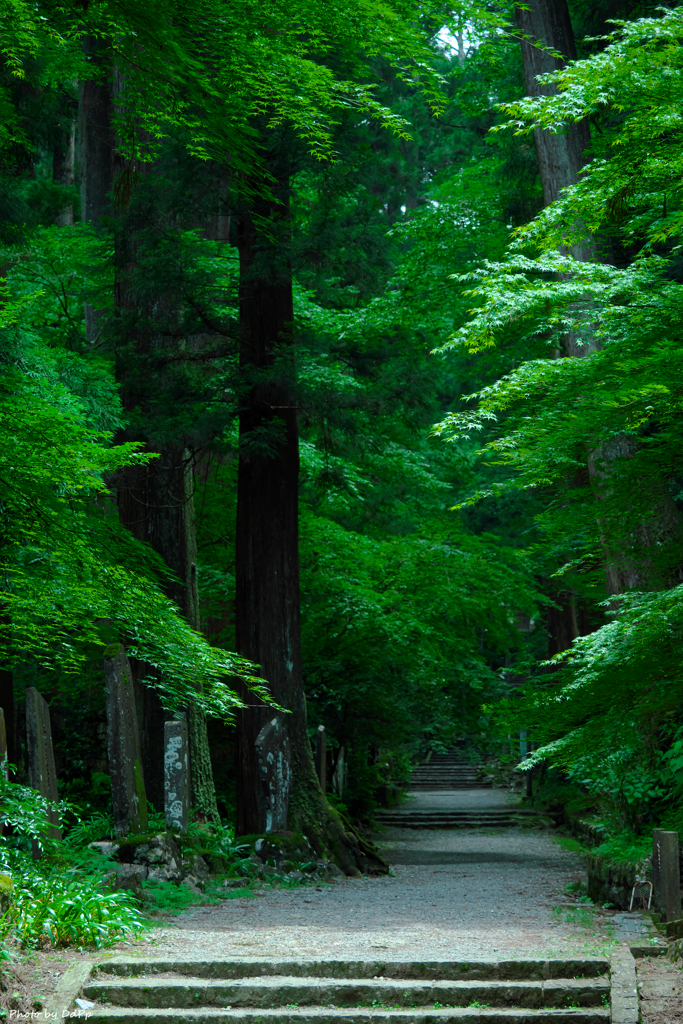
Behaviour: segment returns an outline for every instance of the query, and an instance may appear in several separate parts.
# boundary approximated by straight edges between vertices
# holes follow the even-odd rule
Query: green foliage
[[[592,848],[590,852],[592,856],[598,856],[614,862],[638,863],[652,855],[652,836],[636,836],[629,830],[619,834],[612,836],[606,841]]]
[[[9,664],[32,655],[43,666],[76,673],[91,654],[93,645],[103,651],[119,629],[128,637],[129,651],[159,670],[155,681],[169,707],[196,699],[208,712],[227,716],[239,701],[224,681],[228,674],[249,674],[248,662],[212,649],[182,620],[159,586],[167,572],[156,557],[121,528],[112,514],[104,477],[123,465],[144,464],[148,459],[135,443],[111,445],[112,433],[100,427],[120,422],[120,409],[111,373],[105,364],[47,344],[41,337],[47,319],[70,338],[75,326],[66,313],[61,327],[53,305],[69,310],[68,304],[54,299],[66,269],[47,253],[44,258],[51,265],[52,299],[44,301],[44,289],[28,291],[22,273],[0,314],[0,497],[3,513],[2,540],[2,599],[6,616],[0,629],[0,659]]]
[[[142,917],[132,896],[124,891],[102,892],[100,879],[65,879],[56,874],[46,877],[42,875],[26,878],[15,888],[10,918],[18,938],[24,946],[43,946],[45,939],[54,947],[69,945],[93,945],[98,948],[123,938],[138,936],[142,929]]]
[[[57,843],[47,835],[50,824],[48,813],[51,806],[43,796],[32,788],[8,781],[0,771],[0,820],[4,824],[11,826],[14,837],[18,840],[34,840],[40,849],[46,851],[54,851]],[[62,825],[70,807],[62,801],[55,809]],[[0,837],[0,857],[8,842],[7,836],[3,833]]]
[[[559,132],[574,120],[593,119],[592,155],[577,183],[563,190],[558,200],[520,228],[505,259],[486,261],[455,279],[470,304],[466,318],[438,350],[458,358],[475,357],[501,370],[469,395],[467,410],[447,413],[434,432],[462,446],[479,436],[483,472],[457,503],[462,509],[518,491],[533,491],[541,500],[534,558],[557,583],[598,600],[608,583],[607,623],[579,638],[497,707],[502,728],[528,727],[541,745],[524,767],[550,760],[597,800],[599,815],[612,837],[639,832],[672,811],[681,793],[679,569],[683,555],[677,467],[681,433],[680,324],[680,198],[669,173],[678,158],[680,9],[618,25],[587,59],[569,63],[544,81],[557,87],[545,97],[507,100],[501,107],[512,120],[496,126],[523,136],[538,128]],[[584,260],[574,259],[566,250],[583,245]]]

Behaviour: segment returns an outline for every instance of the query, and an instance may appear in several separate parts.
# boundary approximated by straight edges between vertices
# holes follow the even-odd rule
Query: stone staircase
[[[566,960],[519,959],[421,963],[356,961],[276,962],[262,960],[222,961],[121,958],[95,963],[77,1004],[87,1012],[89,1024],[148,1022],[154,1024],[188,1021],[198,1024],[241,1021],[280,1024],[425,1024],[429,1021],[447,1022],[478,1021],[504,1024],[609,1024],[611,987],[608,960],[601,958]]]
[[[409,790],[435,790],[478,789],[491,788],[491,783],[481,779],[477,768],[469,763],[463,760],[459,752],[454,749],[444,754],[433,754],[428,761],[416,766],[412,772],[409,786]]]
[[[453,810],[429,810],[411,809],[410,803],[400,807],[376,812],[377,822],[384,826],[414,829],[439,829],[506,828],[523,826],[536,827],[551,827],[553,821],[537,811],[519,808],[512,805],[508,808],[484,808]]]

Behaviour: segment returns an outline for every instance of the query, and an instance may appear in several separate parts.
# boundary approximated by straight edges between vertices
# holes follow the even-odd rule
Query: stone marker
[[[48,705],[35,687],[28,687],[25,694],[25,710],[26,720],[29,785],[49,801],[52,806],[47,813],[50,823],[47,834],[50,839],[61,840],[61,831],[59,827],[59,817],[56,808],[59,799],[58,795],[56,773],[51,733],[50,715]],[[39,843],[33,841],[33,859],[38,859],[40,855]]]
[[[322,791],[326,792],[326,731],[324,725],[319,725],[316,736],[315,763],[316,770]]]
[[[7,738],[4,709],[0,708],[0,771],[5,779],[8,779],[8,759]]]
[[[190,794],[189,779],[188,730],[186,718],[183,716],[164,723],[164,800],[166,828],[184,833],[188,831]]]
[[[281,718],[276,717],[266,724],[259,733],[255,742],[258,767],[261,783],[257,790],[257,800],[260,831],[267,832],[286,828],[292,772],[291,767],[291,746],[286,725]]]
[[[7,743],[4,710],[0,707],[0,771],[5,779],[8,780],[7,755]],[[0,821],[0,837],[4,831],[4,825]]]
[[[656,906],[665,916],[667,923],[681,918],[681,892],[679,858],[679,841],[677,832],[660,830],[653,830],[653,853],[652,857],[653,871],[652,875],[654,898]]]
[[[332,790],[341,798],[343,797],[344,781],[344,767],[345,751],[343,745],[339,752],[332,777]]]
[[[107,714],[107,733],[109,768],[112,792],[112,803],[116,835],[145,833],[147,829],[147,806],[143,774],[132,676],[128,659],[121,644],[113,644],[107,650],[103,665],[107,694],[106,708]]]

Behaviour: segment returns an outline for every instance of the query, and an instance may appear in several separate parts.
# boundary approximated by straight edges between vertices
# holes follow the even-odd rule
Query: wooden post
[[[129,661],[121,644],[113,644],[108,649],[103,664],[107,693],[107,732],[109,767],[112,792],[112,803],[116,835],[139,834],[147,831],[147,805],[144,782],[132,676]]]
[[[315,761],[316,771],[323,794],[326,790],[326,733],[324,725],[320,725],[317,731],[316,740]]]
[[[48,818],[51,823],[47,832],[49,838],[57,841],[61,840],[61,833],[56,806],[59,800],[51,732],[50,716],[48,705],[35,687],[29,687],[26,691],[25,698],[29,785],[47,799],[52,806],[48,809]],[[38,842],[33,842],[33,859],[40,859],[40,848]]]
[[[653,853],[652,857],[653,869],[653,890],[657,907],[665,916],[667,922],[681,919],[681,885],[679,859],[679,841],[677,832],[660,830],[653,830]]]
[[[164,803],[166,828],[184,833],[188,831],[189,817],[189,777],[188,732],[187,722],[184,716],[164,723]]]

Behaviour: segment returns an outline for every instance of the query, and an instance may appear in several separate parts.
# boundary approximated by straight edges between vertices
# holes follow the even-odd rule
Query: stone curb
[[[74,1001],[79,995],[84,985],[90,978],[94,965],[94,961],[85,961],[70,965],[59,980],[52,996],[47,1000],[43,1012],[44,1020],[57,1020],[68,1019],[73,1013],[73,1017],[85,1017],[85,1012],[74,1009]]]
[[[639,1001],[638,996],[635,958],[628,947],[621,947],[610,959],[611,993],[611,1018],[612,1024],[638,1024],[639,1018]]]

